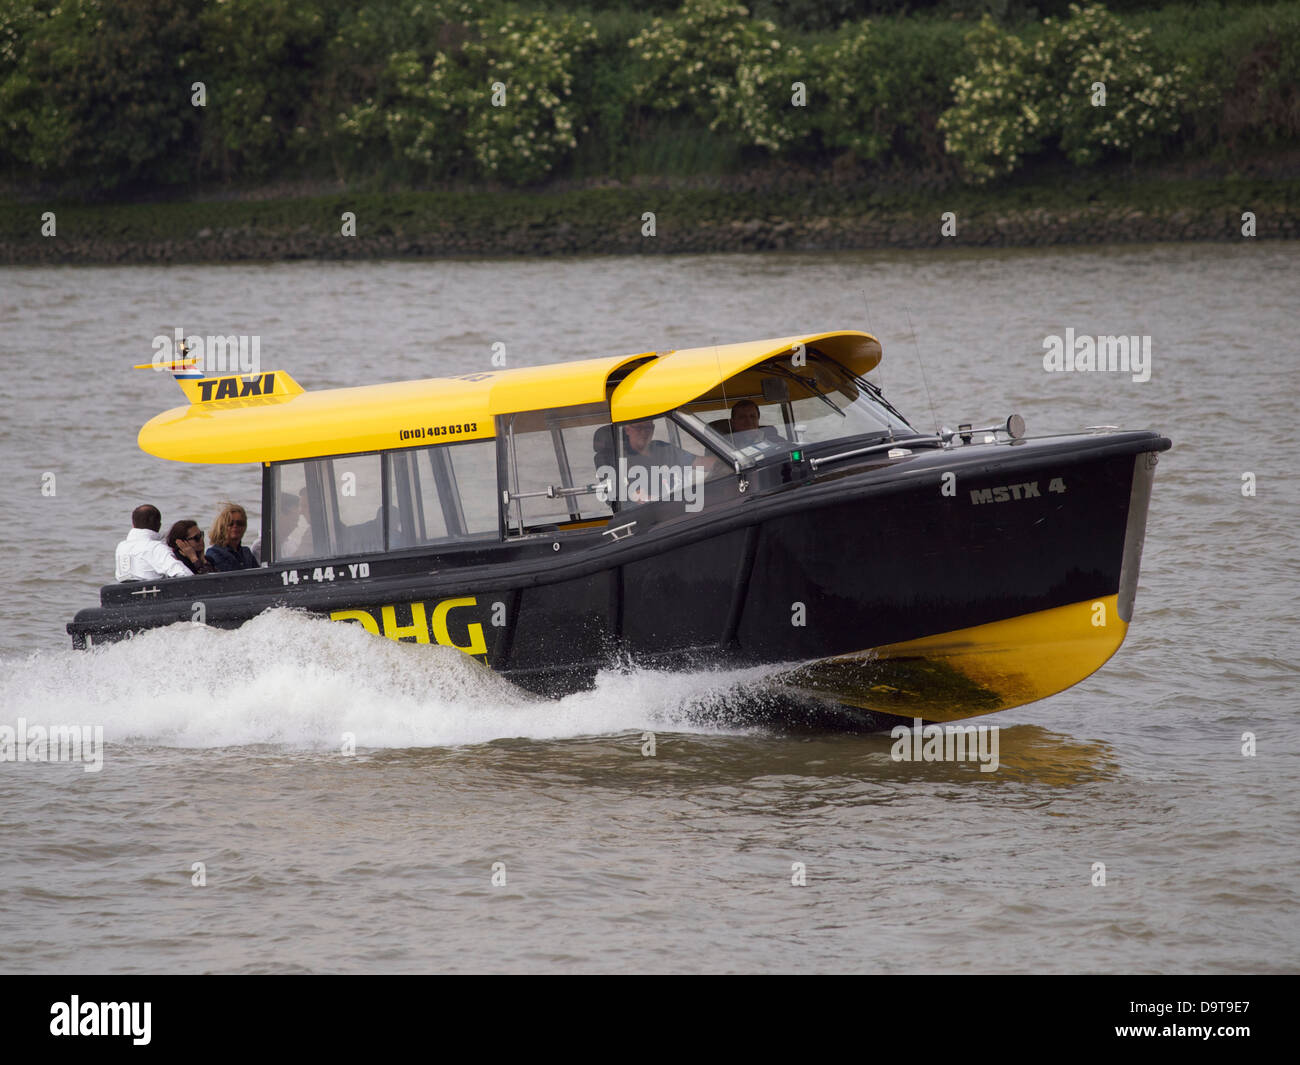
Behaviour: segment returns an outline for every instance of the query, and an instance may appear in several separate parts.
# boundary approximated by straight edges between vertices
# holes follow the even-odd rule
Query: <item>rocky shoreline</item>
[[[1243,207],[1144,209],[1112,205],[1093,205],[1066,210],[1038,208],[973,212],[967,217],[958,209],[946,227],[939,211],[927,217],[882,211],[821,217],[745,217],[675,220],[671,210],[657,213],[654,235],[643,235],[642,217],[630,214],[625,224],[565,216],[499,223],[476,218],[472,224],[382,225],[369,235],[360,223],[356,237],[321,232],[318,226],[206,227],[168,239],[75,234],[61,223],[58,235],[17,240],[0,238],[0,264],[109,264],[471,257],[783,251],[826,251],[937,247],[1027,247],[1088,244],[1243,240],[1243,210],[1254,210],[1256,239],[1300,239],[1300,206],[1247,204]]]

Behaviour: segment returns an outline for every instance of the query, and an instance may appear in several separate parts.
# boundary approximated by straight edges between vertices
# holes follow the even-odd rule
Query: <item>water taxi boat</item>
[[[1155,432],[1111,430],[1027,438],[1021,419],[929,433],[914,428],[867,377],[883,357],[875,336],[852,330],[309,392],[283,371],[214,377],[175,373],[189,403],[150,419],[138,436],[143,451],[179,462],[260,465],[262,484],[262,568],[109,586],[67,626],[77,648],[192,619],[198,601],[206,624],[233,628],[271,607],[289,607],[361,627],[378,637],[457,648],[533,692],[555,696],[590,686],[599,670],[626,665],[675,670],[758,666],[770,672],[772,715],[794,714],[850,728],[876,728],[916,717],[941,722],[1006,709],[1060,692],[1096,671],[1120,647],[1131,621],[1156,458],[1171,442]]]

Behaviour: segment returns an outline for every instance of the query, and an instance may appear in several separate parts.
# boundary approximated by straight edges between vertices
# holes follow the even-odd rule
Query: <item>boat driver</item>
[[[780,435],[773,426],[760,426],[760,410],[753,400],[745,399],[738,402],[732,409],[730,421],[730,431],[732,442],[740,446],[745,446],[768,440],[780,441]]]
[[[655,425],[654,418],[628,424],[624,428],[627,488],[628,499],[633,502],[644,502],[672,498],[681,487],[680,479],[694,474],[686,472],[698,470],[710,472],[718,465],[718,458],[711,454],[695,455],[668,442],[654,439]],[[671,483],[678,478],[678,484]]]

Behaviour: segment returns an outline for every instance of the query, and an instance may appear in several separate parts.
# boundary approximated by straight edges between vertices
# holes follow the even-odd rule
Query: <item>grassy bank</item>
[[[1046,176],[981,190],[959,187],[940,192],[789,182],[768,188],[622,186],[522,192],[509,189],[349,194],[253,201],[110,205],[0,203],[0,263],[123,263],[462,256],[594,254],[956,246],[1018,246],[1139,241],[1242,239],[1242,212],[1254,212],[1259,239],[1300,238],[1300,178],[1118,178],[1100,175],[1070,179]],[[956,235],[944,236],[940,229],[945,212],[955,215]],[[42,237],[42,215],[53,211],[56,234]],[[355,236],[342,235],[344,212],[355,214]],[[654,235],[644,235],[646,212],[654,213]]]

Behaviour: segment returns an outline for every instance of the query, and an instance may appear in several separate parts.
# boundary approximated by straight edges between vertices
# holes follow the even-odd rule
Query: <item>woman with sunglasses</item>
[[[192,574],[214,572],[214,565],[205,557],[203,548],[204,534],[194,520],[181,520],[174,523],[164,540],[174,556],[189,569]]]
[[[206,552],[206,557],[217,571],[228,571],[259,567],[257,560],[249,548],[242,545],[242,539],[247,527],[247,518],[245,509],[237,504],[225,503],[213,524],[209,536],[210,545]]]

